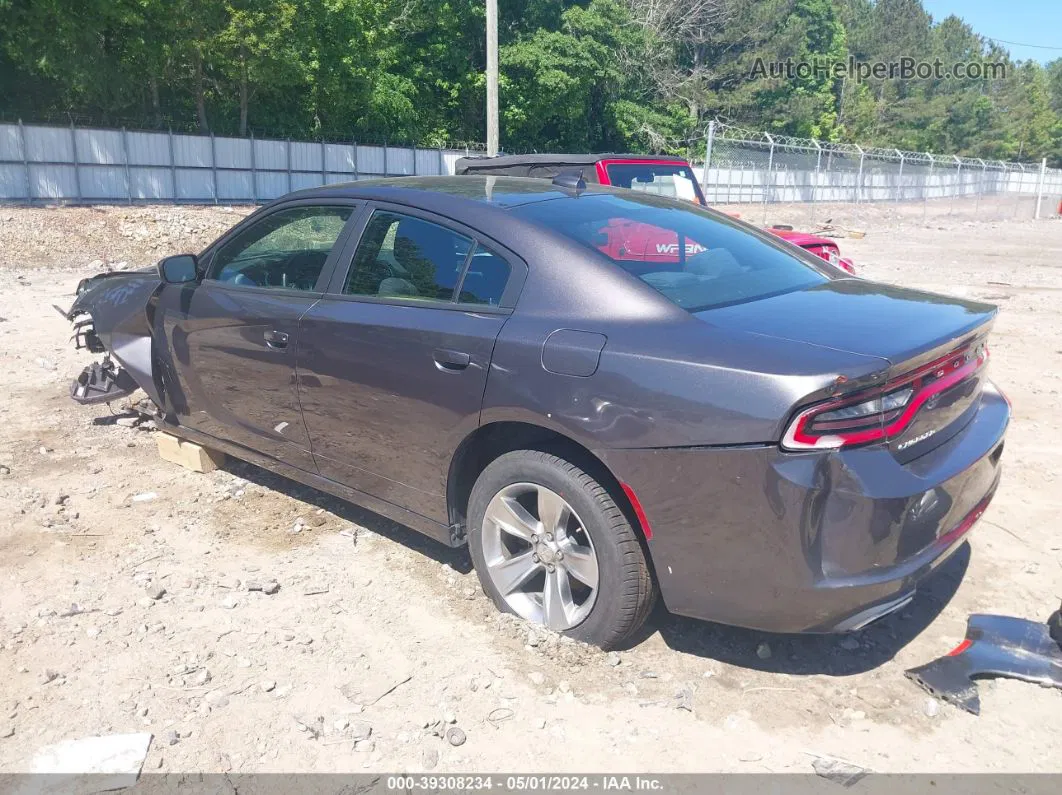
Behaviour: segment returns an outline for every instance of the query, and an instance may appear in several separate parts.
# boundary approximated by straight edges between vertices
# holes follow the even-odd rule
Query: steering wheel
[[[243,286],[260,286],[258,282],[241,272],[236,275],[231,281],[232,284]]]
[[[289,286],[305,290],[312,290],[327,258],[327,252],[312,250],[307,250],[296,253],[285,263],[284,268],[287,272],[290,282]]]

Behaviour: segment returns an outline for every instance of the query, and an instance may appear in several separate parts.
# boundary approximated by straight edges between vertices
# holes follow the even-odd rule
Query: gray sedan
[[[605,648],[626,643],[645,621],[658,594],[672,612],[770,631],[849,631],[903,606],[923,579],[958,547],[997,489],[1009,404],[985,374],[994,306],[863,281],[740,221],[685,201],[597,186],[564,174],[551,181],[500,177],[409,178],[335,185],[293,193],[259,210],[199,254],[168,257],[152,272],[106,274],[84,281],[70,313],[80,345],[105,355],[71,387],[76,401],[106,401],[143,387],[165,430],[351,500],[452,545],[467,544],[484,589],[499,608]]]

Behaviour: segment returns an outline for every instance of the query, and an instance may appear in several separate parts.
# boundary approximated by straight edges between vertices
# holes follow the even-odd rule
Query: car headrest
[[[377,296],[417,296],[418,292],[413,283],[406,279],[395,277],[387,277],[382,280],[377,291]]]

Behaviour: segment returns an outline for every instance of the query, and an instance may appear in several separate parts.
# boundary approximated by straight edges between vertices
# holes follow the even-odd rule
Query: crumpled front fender
[[[93,313],[98,323],[107,323],[109,319],[117,319],[127,314],[130,306],[135,306],[137,297],[147,288],[148,295],[161,284],[157,270],[152,268],[134,271],[107,272],[83,279],[78,284],[74,301],[66,315],[69,319],[86,312]],[[146,301],[140,304],[140,309],[146,305]]]
[[[103,348],[122,366],[157,405],[162,405],[154,376],[152,321],[153,298],[161,284],[157,271],[153,268],[149,270],[101,274],[84,280],[78,286],[77,295],[68,312],[64,313],[69,320],[74,321],[87,314],[93,323],[87,333],[92,333]],[[87,332],[79,327],[79,335]]]

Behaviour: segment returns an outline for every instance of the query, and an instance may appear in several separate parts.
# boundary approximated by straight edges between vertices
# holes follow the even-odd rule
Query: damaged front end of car
[[[70,386],[71,399],[82,404],[107,403],[129,395],[141,387],[155,404],[160,405],[153,367],[151,310],[153,298],[161,282],[156,268],[137,271],[108,272],[84,279],[78,284],[75,300],[68,311],[55,307],[74,327],[72,339],[76,348],[103,355],[101,359],[85,367]]]

